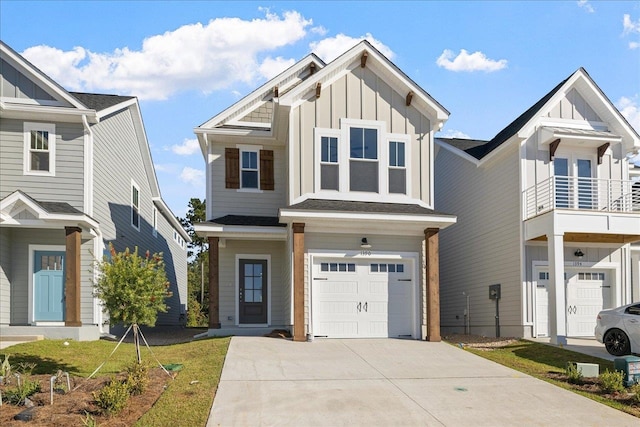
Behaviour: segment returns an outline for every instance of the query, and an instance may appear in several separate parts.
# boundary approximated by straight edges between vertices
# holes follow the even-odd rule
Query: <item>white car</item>
[[[597,324],[595,330],[595,336],[598,342],[603,343],[607,351],[614,356],[621,356],[633,353],[640,353],[640,303],[637,302],[616,308],[601,311],[597,316]]]

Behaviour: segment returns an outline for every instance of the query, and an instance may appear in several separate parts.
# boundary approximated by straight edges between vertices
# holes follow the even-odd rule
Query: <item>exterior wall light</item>
[[[363,249],[367,249],[371,248],[371,246],[368,242],[366,237],[364,237],[361,239],[361,243],[360,247]]]
[[[584,255],[584,253],[580,250],[582,249],[577,249],[574,253],[575,256],[579,259],[581,259]]]

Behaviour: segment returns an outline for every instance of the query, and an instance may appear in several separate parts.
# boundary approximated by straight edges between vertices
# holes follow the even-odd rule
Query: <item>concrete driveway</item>
[[[542,381],[486,360],[445,343],[387,339],[321,340],[305,343],[262,337],[233,337],[230,345],[218,389],[207,426],[502,426],[639,426],[638,419]]]

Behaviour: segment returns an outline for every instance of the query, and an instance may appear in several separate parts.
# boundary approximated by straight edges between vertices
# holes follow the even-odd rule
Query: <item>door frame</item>
[[[420,309],[422,290],[422,280],[418,280],[421,276],[418,270],[419,266],[419,254],[414,252],[372,251],[368,250],[340,251],[316,249],[312,250],[308,250],[307,278],[305,282],[305,295],[308,295],[310,301],[308,311],[308,328],[307,332],[313,334],[313,321],[314,317],[313,313],[316,306],[313,296],[314,270],[314,264],[317,258],[323,259],[332,258],[355,262],[381,260],[408,261],[411,265],[409,268],[413,285],[412,292],[412,335],[415,339],[419,340],[423,339],[420,321]]]
[[[33,325],[64,326],[66,322],[48,322],[36,321],[34,318],[35,308],[34,269],[34,259],[36,251],[52,251],[65,253],[65,263],[66,261],[66,245],[49,245],[29,244],[28,249],[28,324]],[[66,277],[63,276],[63,283],[66,288]]]
[[[579,207],[579,198],[580,194],[579,185],[579,178],[578,160],[589,160],[591,164],[591,177],[588,179],[597,179],[599,175],[597,160],[597,156],[590,150],[577,147],[563,148],[561,143],[560,147],[554,155],[554,158],[561,158],[567,160],[568,175],[568,179],[574,183],[573,186],[568,186],[567,190],[569,194],[573,194],[573,197],[567,200],[567,203],[575,209],[583,209]],[[559,177],[555,173],[555,164],[552,160],[550,163],[550,176]],[[597,194],[591,194],[592,198],[591,201],[592,207],[598,205]]]
[[[271,258],[271,254],[236,254],[235,259],[235,270],[234,274],[235,290],[234,289],[235,301],[234,303],[235,307],[235,326],[242,327],[264,327],[272,324],[272,295],[271,276],[272,278]],[[267,324],[240,324],[239,296],[240,276],[240,272],[239,268],[241,259],[256,260],[266,261],[267,265]]]

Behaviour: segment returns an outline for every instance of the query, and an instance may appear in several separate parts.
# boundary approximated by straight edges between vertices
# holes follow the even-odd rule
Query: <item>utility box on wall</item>
[[[614,363],[614,369],[617,371],[622,371],[624,375],[623,382],[625,387],[628,387],[632,385],[640,382],[640,357],[632,356],[624,356],[619,358],[615,358]]]

